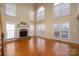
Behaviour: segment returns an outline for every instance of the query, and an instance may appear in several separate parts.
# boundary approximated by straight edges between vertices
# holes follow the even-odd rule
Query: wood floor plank
[[[28,38],[23,39],[19,39],[12,42],[6,44],[5,55],[10,56],[68,56],[72,55],[70,56],[74,55],[75,57],[75,55],[78,56],[79,56],[79,45],[77,44],[68,43],[60,42],[48,39],[43,39],[45,38],[41,39],[43,38],[33,37],[35,38],[27,39]]]

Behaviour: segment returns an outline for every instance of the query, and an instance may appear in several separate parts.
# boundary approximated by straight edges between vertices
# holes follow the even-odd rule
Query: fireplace
[[[28,30],[26,29],[20,29],[19,32],[19,37],[23,37],[28,36]]]

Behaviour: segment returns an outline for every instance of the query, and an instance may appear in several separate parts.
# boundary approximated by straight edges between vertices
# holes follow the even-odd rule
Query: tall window
[[[53,16],[56,17],[68,15],[70,14],[70,4],[68,3],[61,3],[57,4],[54,4],[53,8],[54,6],[53,11]]]
[[[7,39],[12,38],[16,37],[15,36],[15,24],[13,23],[6,23],[6,29],[7,35]]]
[[[16,16],[16,4],[10,3],[6,3],[5,5],[6,11],[6,15],[12,16]]]
[[[59,24],[54,24],[54,37],[57,38],[69,39],[70,37],[70,25],[68,21],[67,23]]]
[[[44,7],[40,7],[37,11],[37,19],[40,20],[44,20],[45,16],[45,8]]]
[[[59,24],[54,24],[54,37],[57,38],[61,38],[61,25]]]
[[[45,25],[43,24],[39,24],[37,27],[37,35],[40,36],[44,36],[45,32]]]
[[[70,33],[69,35],[70,31],[70,24],[69,23],[66,23],[62,24],[62,35],[61,33],[62,37],[63,38],[70,38]]]
[[[34,34],[34,25],[30,25],[29,27],[29,31],[28,32],[29,36],[33,36]]]
[[[30,11],[29,13],[29,17],[31,21],[34,21],[34,11]]]

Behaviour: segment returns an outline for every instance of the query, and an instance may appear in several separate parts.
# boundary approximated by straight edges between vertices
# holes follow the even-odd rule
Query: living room
[[[50,55],[48,56],[55,55],[79,55],[79,50],[78,52],[79,46],[79,10],[78,12],[79,8],[79,4],[77,3],[56,3],[58,4],[54,3],[0,3],[0,17],[1,21],[0,26],[1,24],[0,29],[1,27],[0,32],[0,33],[4,32],[4,45],[7,47],[4,47],[5,52],[4,55],[18,55],[29,56],[27,55],[36,56],[45,56]],[[52,49],[58,49],[57,51],[53,50],[52,52]],[[14,52],[10,52],[11,49]],[[28,55],[27,53],[28,51]],[[28,38],[29,37],[31,38]],[[28,47],[25,47],[26,46]]]

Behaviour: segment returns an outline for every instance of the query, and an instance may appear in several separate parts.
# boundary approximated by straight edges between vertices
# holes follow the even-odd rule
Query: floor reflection
[[[7,43],[6,53],[7,51],[6,55],[15,55],[15,43],[10,43],[8,45]]]
[[[66,43],[62,42],[54,41],[55,40],[46,39],[35,37],[31,39],[24,38],[26,39],[21,40],[23,39],[19,40],[17,40],[7,44],[6,51],[7,55],[13,55],[26,56],[24,55],[29,56],[53,56],[51,55],[55,56],[56,55],[60,56],[63,55],[61,56],[66,55],[79,55],[79,45],[75,44]]]
[[[59,42],[55,43],[53,48],[56,55],[69,55],[69,52],[68,54],[69,50],[69,45],[62,43],[57,43]]]
[[[45,40],[43,39],[38,38],[37,41],[37,46],[39,50],[44,51],[45,47],[46,43],[45,45]]]

